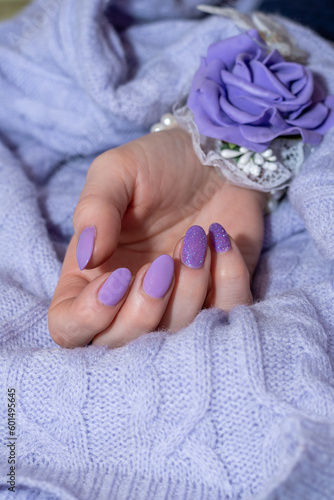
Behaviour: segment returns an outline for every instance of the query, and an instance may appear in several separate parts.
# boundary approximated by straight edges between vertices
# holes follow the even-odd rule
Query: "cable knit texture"
[[[102,151],[146,133],[184,92],[209,44],[240,33],[231,20],[214,17],[196,19],[192,2],[134,0],[107,5],[103,0],[53,0],[36,2],[16,18],[0,25],[0,80],[2,99],[0,112],[0,342],[1,417],[0,422],[0,499],[38,500],[321,500],[334,498],[334,193],[333,130],[327,134],[321,145],[313,151],[291,188],[289,198],[266,219],[263,251],[253,284],[255,305],[235,308],[228,317],[220,310],[202,311],[193,323],[173,336],[161,331],[145,335],[125,347],[113,350],[93,346],[68,350],[55,346],[48,333],[47,310],[59,276],[62,258],[73,229],[71,218],[91,160]],[[334,51],[331,45],[304,27],[280,19],[302,48],[310,53],[309,67],[324,80],[334,95]],[[7,489],[8,460],[7,391],[11,387],[16,388],[17,463],[15,495]]]

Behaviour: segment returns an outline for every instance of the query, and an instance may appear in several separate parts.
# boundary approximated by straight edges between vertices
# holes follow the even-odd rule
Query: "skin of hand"
[[[104,344],[114,347],[121,346],[145,332],[160,328],[175,331],[190,323],[202,307],[220,307],[228,312],[234,305],[251,303],[250,280],[258,261],[262,245],[264,194],[225,183],[214,168],[201,165],[194,152],[189,134],[178,127],[148,135],[102,154],[91,165],[73,217],[74,233],[65,257],[60,278],[49,309],[49,330],[54,341],[63,347],[83,346],[92,340],[94,344]],[[190,226],[199,225],[207,232],[213,221],[223,225],[230,237],[231,250],[222,254],[215,253],[209,241],[202,269],[192,269],[182,263],[181,254],[184,235]],[[162,254],[172,255],[175,263],[174,277],[166,294],[161,298],[152,298],[143,291],[143,281],[150,263]],[[113,307],[102,304],[98,298],[98,292],[113,270],[127,267],[134,278],[123,298]],[[97,229],[93,253],[84,271],[79,269],[76,257],[76,249],[81,231],[92,225]]]

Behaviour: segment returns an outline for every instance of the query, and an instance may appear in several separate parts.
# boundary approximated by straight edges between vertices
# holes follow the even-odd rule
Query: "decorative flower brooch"
[[[206,57],[202,58],[200,67],[194,77],[187,104],[193,114],[195,122],[201,134],[259,153],[265,152],[277,137],[300,136],[303,142],[315,145],[319,144],[324,133],[334,125],[334,96],[326,96],[325,90],[315,78],[309,69],[295,62],[287,62],[277,50],[269,51],[267,46],[256,30],[253,29],[238,36],[218,42],[210,46]],[[223,144],[222,151],[224,158],[227,150]]]

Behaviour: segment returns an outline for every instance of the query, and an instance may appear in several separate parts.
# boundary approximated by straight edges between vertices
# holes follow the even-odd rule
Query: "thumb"
[[[73,223],[75,234],[77,238],[77,261],[80,269],[97,267],[107,260],[116,250],[121,229],[122,218],[132,197],[136,178],[134,168],[130,168],[131,163],[127,159],[122,147],[104,153],[95,159],[88,171],[85,184],[73,216]]]

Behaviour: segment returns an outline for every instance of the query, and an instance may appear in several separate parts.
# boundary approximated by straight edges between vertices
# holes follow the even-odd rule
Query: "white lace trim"
[[[248,154],[248,162],[238,162],[232,159],[223,158],[220,151],[222,142],[220,141],[200,135],[196,125],[193,119],[192,113],[187,106],[179,107],[175,106],[173,112],[176,120],[180,126],[189,132],[192,138],[193,146],[196,154],[202,164],[214,167],[222,174],[225,179],[234,184],[242,187],[246,187],[265,192],[270,192],[286,188],[290,183],[292,179],[299,171],[305,159],[305,145],[299,140],[282,138],[278,138],[272,141],[270,147],[272,154],[271,165],[266,161],[261,164],[261,161],[255,162],[253,153]],[[241,153],[238,155],[240,159]]]

